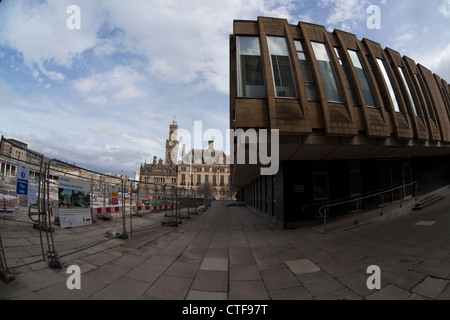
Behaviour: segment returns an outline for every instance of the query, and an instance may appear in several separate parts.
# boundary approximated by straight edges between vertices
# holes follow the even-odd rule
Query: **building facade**
[[[140,186],[140,194],[150,200],[154,199],[159,200],[158,196],[162,194],[162,190],[163,186],[170,187],[178,187],[187,191],[191,190],[193,196],[203,197],[205,192],[212,195],[217,199],[228,199],[232,198],[230,186],[230,168],[227,162],[226,156],[222,150],[214,150],[214,141],[209,141],[208,146],[205,150],[199,149],[190,150],[187,154],[185,151],[186,146],[184,144],[181,154],[181,160],[178,162],[178,152],[179,148],[178,133],[178,126],[175,119],[169,128],[169,137],[166,141],[165,162],[155,156],[151,164],[144,163],[141,167],[139,173],[139,181],[142,182]]]
[[[358,40],[355,35],[339,30],[328,32],[325,27],[303,22],[293,25],[282,19],[260,17],[255,21],[234,20],[234,29],[230,39],[230,117],[231,129],[256,129],[279,130],[279,172],[274,176],[261,176],[258,166],[234,163],[231,167],[232,185],[240,190],[239,197],[249,205],[272,219],[274,223],[286,228],[315,218],[319,205],[341,199],[347,199],[398,186],[405,186],[417,180],[420,193],[426,193],[450,184],[450,88],[448,83],[425,67],[389,48],[384,49],[381,45],[368,39]],[[411,193],[410,187],[404,187],[403,195]]]
[[[145,163],[141,166],[139,174],[139,181],[144,183],[140,184],[139,188],[141,197],[144,197],[148,200],[163,200],[163,187],[177,187],[177,160],[176,158],[178,150],[178,126],[175,119],[169,128],[169,137],[166,141],[165,164],[162,159],[158,160],[156,156],[153,158],[153,162],[149,164]]]
[[[178,166],[177,184],[179,188],[183,188],[194,191],[198,197],[203,197],[204,193],[211,194],[214,198],[220,200],[227,199],[232,199],[234,196],[231,189],[230,178],[230,167],[227,163],[227,159],[225,153],[221,150],[215,150],[213,141],[209,141],[207,149],[203,150],[199,149],[195,149],[185,153],[183,145],[182,159]]]

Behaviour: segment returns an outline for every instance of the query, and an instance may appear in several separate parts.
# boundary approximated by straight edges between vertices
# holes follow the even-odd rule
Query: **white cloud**
[[[446,18],[450,18],[450,0],[444,0],[444,2],[438,9],[441,14]]]
[[[430,67],[431,70],[449,83],[450,83],[450,44],[441,51],[435,54],[435,56],[429,61]]]
[[[94,19],[95,13],[93,6],[86,2],[85,8],[82,12],[85,17],[82,30],[69,30],[66,26],[67,15],[66,10],[71,1],[61,0],[49,0],[40,2],[22,1],[9,2],[6,8],[7,12],[2,15],[2,27],[0,31],[0,37],[4,45],[19,52],[26,66],[32,70],[36,79],[40,79],[42,75],[53,81],[62,81],[66,78],[63,73],[54,71],[54,66],[61,66],[65,68],[71,68],[75,59],[85,51],[94,47],[97,43],[96,32],[100,27],[99,20]]]
[[[239,0],[222,1],[198,0],[184,1],[172,0],[158,1],[134,0],[132,6],[122,1],[108,1],[108,8],[110,15],[110,23],[124,32],[121,45],[133,53],[143,55],[148,59],[149,64],[147,69],[150,75],[164,82],[176,84],[183,84],[199,81],[208,87],[228,94],[228,61],[229,43],[228,36],[232,29],[232,23],[234,19],[255,19],[259,15],[292,18],[290,11],[297,1],[291,0],[276,1],[270,0],[251,0],[243,2]]]
[[[130,66],[124,66],[118,65],[111,71],[100,74],[96,74],[88,78],[85,78],[73,81],[72,86],[77,91],[84,97],[85,101],[91,104],[103,107],[109,104],[114,104],[131,101],[146,97],[146,92],[138,87],[146,81],[146,77]]]
[[[261,15],[292,19],[292,9],[297,5],[297,0],[231,0],[227,1],[195,0],[186,1],[172,0],[135,0],[131,3],[120,0],[111,0],[107,2],[81,0],[76,3],[81,8],[81,30],[69,30],[65,24],[69,16],[65,9],[74,2],[70,0],[46,0],[41,2],[23,1],[8,3],[8,14],[3,15],[0,36],[5,45],[20,52],[25,63],[38,79],[60,82],[67,78],[67,73],[90,49],[95,56],[109,55],[126,51],[134,55],[146,58],[148,65],[145,71],[151,76],[168,83],[183,84],[194,82],[202,82],[204,86],[228,94],[228,36],[232,29],[233,19],[254,19]],[[128,95],[136,96],[137,92],[132,92],[128,87]],[[63,67],[68,71],[56,70],[56,67]],[[118,95],[127,97],[127,91]]]
[[[347,31],[351,31],[362,26],[366,26],[367,13],[365,12],[370,4],[368,1],[352,0],[320,0],[318,5],[322,7],[331,7],[330,14],[327,19],[327,23],[331,29],[338,28]]]

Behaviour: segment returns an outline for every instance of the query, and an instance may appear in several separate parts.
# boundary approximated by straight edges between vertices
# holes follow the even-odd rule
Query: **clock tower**
[[[166,142],[166,149],[165,164],[168,165],[177,165],[177,160],[179,143],[177,139],[178,131],[178,127],[177,123],[175,118],[173,122],[170,126],[169,134],[169,138]]]

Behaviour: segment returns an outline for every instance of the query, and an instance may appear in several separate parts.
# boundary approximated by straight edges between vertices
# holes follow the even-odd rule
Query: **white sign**
[[[60,227],[63,228],[69,228],[83,226],[92,224],[91,211],[90,209],[59,209],[59,213]]]
[[[90,182],[88,181],[80,180],[69,177],[60,176],[59,179],[59,188],[72,190],[85,192],[88,193],[90,192]]]
[[[19,195],[27,195],[28,193],[29,172],[29,168],[21,165],[20,164],[17,168],[17,173],[16,190],[16,194]]]
[[[31,204],[36,204],[37,202],[37,198],[36,193],[37,191],[37,187],[38,186],[29,184],[28,187],[28,203]]]

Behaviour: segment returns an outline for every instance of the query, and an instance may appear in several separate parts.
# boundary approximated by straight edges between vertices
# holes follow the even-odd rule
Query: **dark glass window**
[[[276,94],[277,97],[297,98],[297,94],[295,84],[289,53],[286,41],[286,39],[282,37],[272,37],[267,37],[268,41],[269,50],[271,57],[272,65]]]
[[[400,67],[398,67],[399,70],[403,81],[408,93],[411,103],[412,104],[415,115],[416,116],[418,117],[419,115],[418,111],[415,104],[411,91],[406,79],[404,71],[404,69]]]
[[[423,99],[425,103],[426,108],[429,118],[429,119],[434,120],[434,117],[426,98],[425,95],[422,85],[417,74],[415,74],[415,76],[418,86],[420,90],[419,90]]]
[[[334,69],[327,49],[326,48],[325,44],[316,42],[311,42],[318,65],[326,95],[328,101],[331,102],[343,103],[341,93],[339,89],[339,85],[337,81],[336,74]]]
[[[370,107],[376,108],[376,107],[371,87],[367,78],[367,76],[362,64],[359,56],[357,52],[352,50],[348,50],[349,55],[352,61],[352,63],[354,67],[363,92],[364,98],[367,106]]]
[[[344,75],[346,82],[350,95],[352,103],[355,107],[358,103],[357,102],[356,95],[354,87],[351,82],[348,75],[348,66],[340,49],[335,47],[335,51],[337,56]]]
[[[318,101],[315,83],[309,62],[308,57],[306,53],[303,49],[302,43],[299,41],[294,41],[301,67],[307,94],[307,99],[310,101]]]
[[[379,66],[382,73],[384,79],[388,88],[389,94],[391,98],[392,104],[393,102],[395,112],[401,113],[399,112],[401,112],[397,98],[395,92],[388,74],[383,62],[381,59],[377,59],[377,62]]]
[[[238,97],[257,98],[266,98],[267,96],[264,78],[263,65],[260,48],[259,37],[237,37],[238,57]]]

